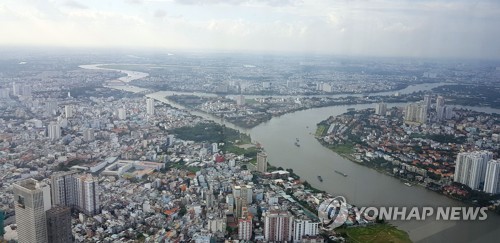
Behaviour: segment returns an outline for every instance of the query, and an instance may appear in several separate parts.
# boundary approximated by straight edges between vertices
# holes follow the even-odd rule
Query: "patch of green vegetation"
[[[318,125],[317,128],[315,135],[318,136],[323,136],[325,132],[326,130],[327,132],[327,126],[325,125]]]
[[[252,158],[256,157],[257,154],[259,150],[255,147],[251,147],[246,149],[237,146],[232,143],[227,143],[224,149],[226,151],[224,152],[237,154],[239,155],[243,155],[246,157]]]
[[[241,133],[234,129],[218,124],[214,122],[210,122],[206,123],[199,123],[194,126],[190,127],[189,126],[173,129],[170,132],[174,134],[179,138],[183,140],[189,140],[197,142],[224,143],[232,142],[237,141],[250,141],[251,139],[249,135]]]
[[[383,243],[406,243],[411,241],[407,233],[401,230],[399,230],[394,226],[385,223],[383,224],[379,224],[363,227],[356,227],[337,229],[337,232],[347,236],[347,242],[356,242]]]
[[[342,144],[329,146],[330,149],[335,152],[339,154],[352,154],[354,151],[354,145],[350,143],[346,143],[348,144]]]

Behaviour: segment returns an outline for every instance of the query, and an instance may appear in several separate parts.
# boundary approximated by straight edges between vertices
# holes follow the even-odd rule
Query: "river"
[[[347,108],[361,109],[374,107],[373,103],[372,104],[348,105],[318,108],[294,112],[275,118],[252,129],[242,129],[226,122],[225,125],[250,134],[253,140],[262,144],[268,154],[270,163],[276,166],[293,169],[296,173],[316,187],[332,194],[345,196],[349,203],[359,206],[464,206],[463,204],[439,194],[418,186],[408,187],[397,179],[345,159],[321,145],[313,136],[317,123],[331,115],[335,116],[346,112]],[[409,233],[411,239],[416,242],[496,242],[500,236],[500,216],[490,213],[488,219],[484,221],[437,221],[433,220],[419,221],[390,221],[390,223]],[[147,95],[147,96],[182,109],[183,107],[166,99],[165,95],[180,94],[180,92],[162,91]],[[443,84],[423,84],[409,87],[397,92],[404,93],[409,93],[422,90],[428,90]],[[190,111],[195,114],[214,121],[221,123],[221,119],[201,112]],[[479,107],[465,107],[472,109],[500,113],[498,109]],[[347,178],[338,174],[333,171],[338,169],[349,176]],[[296,147],[294,143],[296,138],[300,139],[301,147]],[[319,174],[325,180],[321,183],[316,179]],[[389,104],[389,106],[401,106],[405,104]],[[392,94],[397,91],[391,91],[386,94]],[[130,82],[134,77],[126,79]],[[132,71],[124,73],[131,75]],[[129,91],[134,88],[130,86]]]

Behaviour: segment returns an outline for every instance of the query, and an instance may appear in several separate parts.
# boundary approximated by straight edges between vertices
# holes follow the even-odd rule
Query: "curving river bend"
[[[350,105],[316,108],[296,112],[273,118],[269,121],[251,129],[243,129],[225,122],[226,126],[234,128],[251,135],[252,139],[262,144],[268,153],[270,163],[274,165],[292,169],[304,179],[316,187],[332,194],[345,196],[349,203],[359,206],[465,206],[461,203],[434,192],[418,186],[408,187],[396,179],[345,159],[321,145],[313,136],[317,123],[331,115],[335,116],[346,112],[347,108],[363,109],[372,108],[374,104],[363,104],[361,105]],[[411,239],[416,242],[497,242],[500,237],[500,216],[490,213],[486,221],[436,221],[431,219],[423,221],[390,221],[390,223],[409,233]],[[179,108],[185,108],[168,100],[164,96],[182,92],[160,91],[146,96]],[[423,90],[428,90],[443,84],[420,84],[398,91],[403,94]],[[147,76],[147,73],[115,69],[107,69],[121,72],[128,75],[123,79],[127,82]],[[222,123],[220,119],[205,113],[190,111],[195,114],[217,122]],[[141,92],[145,89],[128,85],[123,87],[115,87],[132,92]],[[500,110],[481,107],[466,107],[480,111],[500,113]],[[95,65],[82,65],[81,68],[92,69],[103,69]],[[301,147],[296,147],[294,143],[296,138],[300,139]],[[338,174],[333,171],[338,170],[346,173],[348,178]],[[325,180],[321,183],[316,179],[319,174]],[[394,92],[378,93],[385,96]],[[401,106],[405,104],[390,104],[389,106]],[[197,93],[197,95],[212,95]]]

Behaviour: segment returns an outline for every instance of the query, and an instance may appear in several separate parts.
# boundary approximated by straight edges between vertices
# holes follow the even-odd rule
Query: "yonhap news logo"
[[[346,199],[342,196],[338,196],[336,197],[327,199],[321,203],[318,209],[318,216],[321,221],[323,227],[330,230],[341,226],[345,223],[349,214]]]
[[[332,230],[346,224],[352,225],[357,224],[361,225],[373,223],[378,220],[384,220],[388,221],[393,220],[409,221],[416,220],[416,221],[429,219],[449,221],[453,221],[457,220],[466,221],[486,220],[488,216],[487,211],[488,207],[394,207],[390,206],[384,207],[363,207],[359,208],[349,205],[344,197],[339,196],[330,198],[323,201],[318,208],[318,216],[322,225],[325,230]]]

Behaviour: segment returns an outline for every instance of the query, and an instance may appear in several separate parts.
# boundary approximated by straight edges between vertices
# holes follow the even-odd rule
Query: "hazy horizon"
[[[491,0],[484,1],[448,0],[433,1],[343,0],[338,1],[264,0],[127,0],[104,1],[92,0],[87,1],[45,0],[20,0],[0,3],[0,20],[5,24],[0,30],[0,48],[16,47],[101,48],[117,50],[209,51],[214,52],[245,52],[337,55],[342,56],[487,59],[500,59],[500,45],[496,44],[500,36],[500,2]]]

